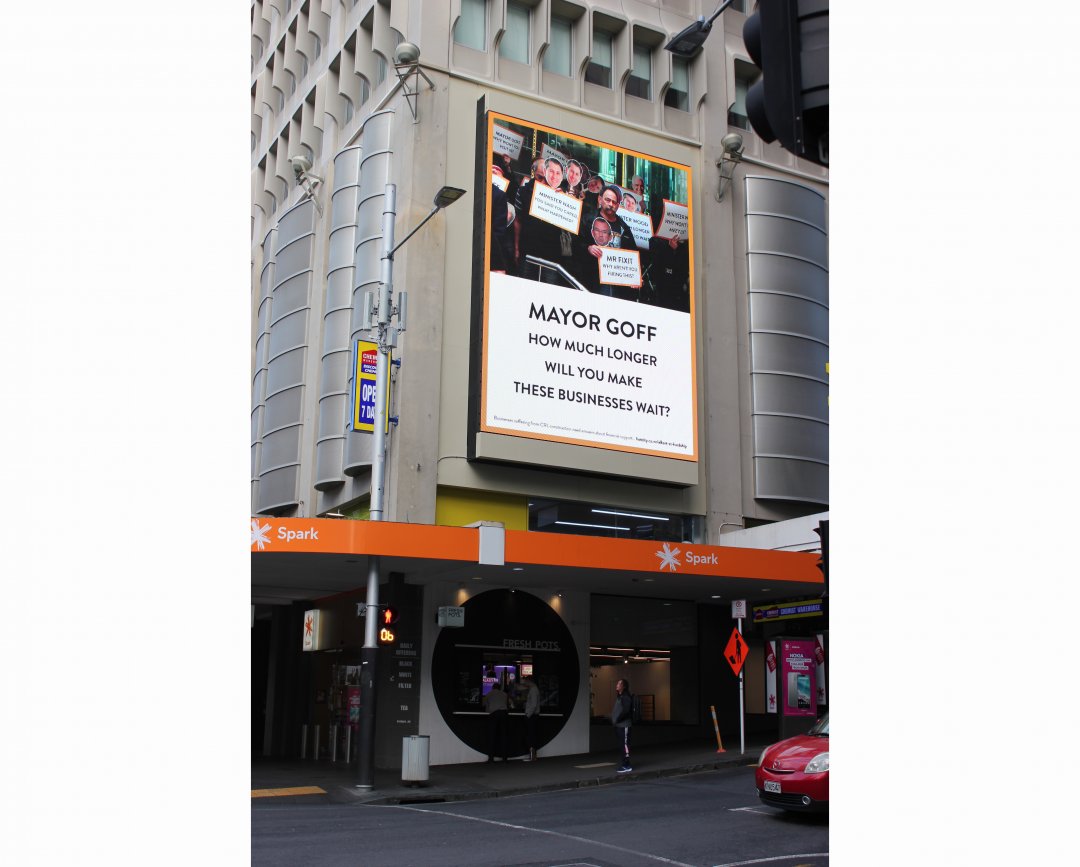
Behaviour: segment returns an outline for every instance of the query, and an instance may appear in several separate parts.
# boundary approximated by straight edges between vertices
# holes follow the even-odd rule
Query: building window
[[[506,30],[500,42],[499,49],[499,56],[523,64],[529,64],[530,8],[520,3],[508,0],[506,10]]]
[[[689,112],[689,61],[685,58],[672,55],[672,82],[665,95],[665,105],[685,112]]]
[[[602,31],[594,31],[592,41],[592,48],[590,60],[586,69],[585,81],[607,88],[612,88],[612,73],[613,39],[612,34]]]
[[[573,22],[569,19],[552,14],[550,33],[550,44],[544,56],[543,66],[546,71],[571,78],[572,36]]]
[[[485,50],[486,44],[486,0],[462,0],[460,16],[454,27],[454,41],[466,47],[481,51]]]
[[[635,41],[633,48],[633,66],[625,88],[626,93],[646,100],[651,99],[651,48]]]
[[[534,498],[530,498],[529,505],[528,530],[535,532],[555,533],[657,541],[689,542],[694,538],[694,517],[648,510],[627,509],[614,506]]]
[[[747,90],[753,79],[754,74],[753,67],[747,68],[747,64],[742,64],[737,61],[735,65],[735,102],[728,108],[728,125],[745,130],[750,129],[746,108],[746,96]]]

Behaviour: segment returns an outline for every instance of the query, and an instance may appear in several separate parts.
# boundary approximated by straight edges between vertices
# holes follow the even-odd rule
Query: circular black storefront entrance
[[[442,629],[434,647],[432,668],[433,689],[439,710],[450,729],[467,745],[483,754],[488,752],[488,720],[483,708],[483,698],[496,680],[503,683],[512,699],[509,723],[509,746],[511,756],[526,753],[524,716],[525,690],[519,686],[522,678],[531,675],[540,692],[541,710],[538,735],[541,747],[549,742],[563,729],[576,703],[580,677],[578,656],[573,638],[559,615],[547,604],[525,591],[493,590],[479,594],[465,603],[465,627]]]

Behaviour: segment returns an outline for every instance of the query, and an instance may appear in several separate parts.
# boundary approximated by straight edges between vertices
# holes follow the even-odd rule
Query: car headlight
[[[804,773],[821,773],[829,771],[829,752],[825,752],[817,755],[809,762],[805,768]]]
[[[762,750],[762,751],[759,757],[758,764],[759,768],[760,767],[764,766],[765,756],[769,748],[767,747]]]

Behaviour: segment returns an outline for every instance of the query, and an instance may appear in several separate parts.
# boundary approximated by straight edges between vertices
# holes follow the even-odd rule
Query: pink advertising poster
[[[817,693],[817,705],[827,705],[825,667],[824,638],[823,634],[818,633],[816,637],[815,647],[816,669]]]
[[[361,701],[360,686],[349,686],[347,699],[348,703],[348,717],[350,725],[355,729],[359,727]]]
[[[781,641],[780,668],[781,707],[785,716],[816,716],[817,708],[815,640],[785,639]]]
[[[775,714],[778,710],[777,685],[777,672],[778,664],[776,655],[777,647],[777,641],[767,641],[765,644],[767,712]]]

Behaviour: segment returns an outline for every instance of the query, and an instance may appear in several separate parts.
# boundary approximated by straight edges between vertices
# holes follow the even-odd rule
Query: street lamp
[[[725,0],[707,20],[703,16],[676,35],[665,46],[665,50],[682,57],[692,57],[701,47],[711,31],[713,21],[727,8],[732,4],[733,0]]]
[[[391,317],[401,311],[391,308],[394,253],[440,210],[456,201],[467,192],[462,189],[444,186],[436,194],[431,212],[398,244],[394,244],[394,226],[396,214],[396,184],[386,184],[384,192],[383,230],[383,250],[377,311],[377,348],[376,385],[370,492],[370,521],[382,521],[386,466],[387,399],[389,384],[389,351],[397,342],[397,335],[404,327],[391,326]],[[379,598],[380,557],[370,556],[365,613],[365,638],[361,653],[360,696],[361,703],[358,744],[358,788],[371,790],[374,786],[375,684]]]

